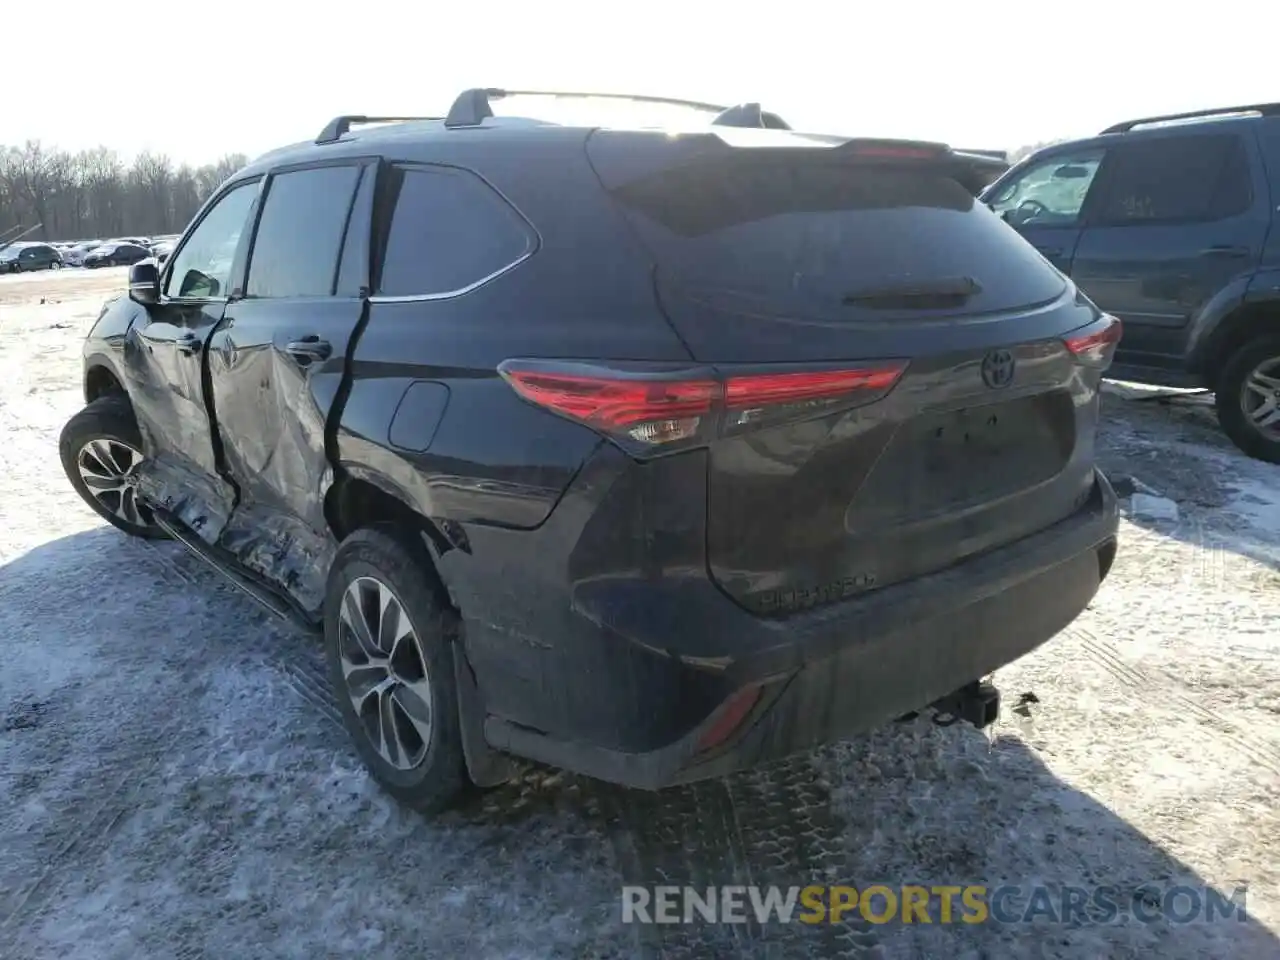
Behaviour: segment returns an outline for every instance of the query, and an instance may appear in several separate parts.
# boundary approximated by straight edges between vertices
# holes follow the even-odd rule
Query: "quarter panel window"
[[[397,166],[390,169],[387,207],[391,212],[385,231],[378,294],[386,296],[419,296],[458,293],[510,267],[533,250],[534,240],[530,226],[501,196],[476,175],[455,168],[426,166]]]
[[[345,228],[360,171],[359,166],[329,166],[287,172],[276,175],[270,181],[253,245],[246,289],[247,296],[265,298],[332,296]]]

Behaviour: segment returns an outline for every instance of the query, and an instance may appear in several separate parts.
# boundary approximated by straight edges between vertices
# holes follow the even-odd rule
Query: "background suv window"
[[[1238,136],[1217,134],[1137,140],[1116,147],[1108,176],[1106,198],[1099,211],[1098,223],[1112,225],[1209,221],[1236,215],[1248,209],[1252,201],[1248,158]]]
[[[257,181],[238,185],[221,197],[198,224],[174,257],[166,281],[166,295],[185,298],[214,298],[226,295],[236,249],[259,187]]]
[[[362,169],[357,166],[328,166],[278,174],[270,181],[253,245],[246,292],[249,297],[296,297],[329,296],[333,293],[339,255],[354,194]]]
[[[992,209],[1010,223],[1016,225],[1033,224],[1055,226],[1068,226],[1077,222],[1104,155],[1104,151],[1096,149],[1077,153],[1060,154],[1030,167],[1020,177],[1008,184],[988,201]]]
[[[533,239],[527,222],[499,195],[475,175],[449,167],[392,167],[388,192],[395,202],[386,234],[378,294],[386,296],[417,296],[456,293],[498,273],[520,260],[532,249]]]

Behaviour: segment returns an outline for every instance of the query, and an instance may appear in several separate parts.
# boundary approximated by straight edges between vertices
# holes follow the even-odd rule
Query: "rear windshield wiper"
[[[844,295],[843,304],[871,309],[943,309],[962,305],[970,298],[981,292],[981,286],[973,278],[965,276],[922,280],[913,280],[856,290]]]

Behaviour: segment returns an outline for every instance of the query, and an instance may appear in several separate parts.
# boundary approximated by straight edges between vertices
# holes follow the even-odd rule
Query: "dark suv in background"
[[[48,269],[60,269],[63,265],[61,254],[51,245],[39,242],[19,242],[0,246],[0,273],[27,272]]]
[[[1280,464],[1280,195],[1280,104],[1260,104],[1133,120],[1110,127],[1094,138],[1055,145],[1022,160],[984,193],[985,200],[1102,308],[1122,319],[1125,332],[1110,377],[1171,387],[1202,387],[1215,391],[1219,422],[1235,444],[1253,457]]]
[[[929,704],[984,725],[994,717],[994,690],[979,679],[1051,638],[1088,605],[1116,554],[1117,501],[1093,462],[1099,384],[1121,329],[976,198],[1005,163],[932,143],[801,135],[749,104],[688,130],[595,128],[492,116],[493,89],[463,93],[447,117],[352,128],[377,118],[337,117],[317,139],[266,155],[230,178],[197,216],[161,270],[151,259],[130,270],[130,294],[106,305],[85,344],[84,408],[63,429],[60,455],[71,484],[97,512],[128,534],[177,538],[266,606],[322,632],[345,720],[370,770],[393,795],[420,809],[439,809],[465,784],[500,781],[511,753],[642,788],[711,777],[860,731]]]

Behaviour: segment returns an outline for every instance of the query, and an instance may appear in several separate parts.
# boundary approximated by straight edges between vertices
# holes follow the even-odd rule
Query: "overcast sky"
[[[522,3],[371,0],[337,3],[290,0],[161,0],[28,2],[11,0],[0,18],[0,61],[8,93],[0,102],[0,144],[36,139],[72,150],[105,144],[129,155],[146,148],[197,164],[236,150],[252,154],[315,135],[329,118],[340,113],[441,114],[464,86],[497,86],[641,92],[728,103],[759,99],[799,129],[943,140],[967,148],[1012,148],[1035,141],[1088,134],[1130,116],[1280,98],[1275,37],[1280,36],[1280,4],[1270,0],[1184,5],[1138,0],[957,3],[802,0],[728,3],[690,0],[579,3],[559,0]],[[555,116],[539,105],[526,101],[519,112]]]

